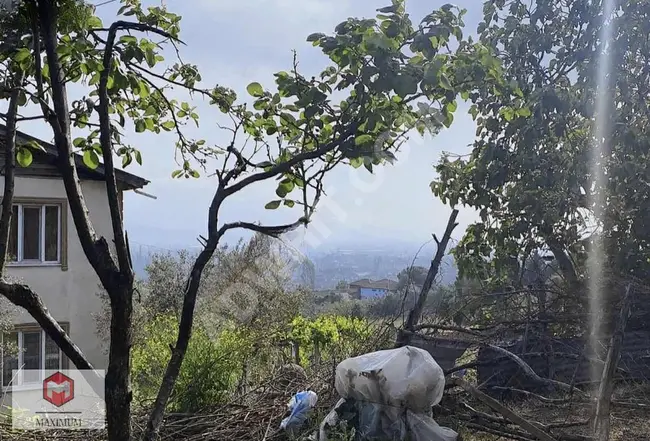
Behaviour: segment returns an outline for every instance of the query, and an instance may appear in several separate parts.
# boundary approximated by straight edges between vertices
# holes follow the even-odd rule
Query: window
[[[9,261],[16,263],[59,264],[62,260],[61,252],[62,234],[61,204],[25,203],[14,204],[8,249]]]
[[[41,329],[34,327],[20,330],[4,335],[2,349],[6,348],[2,358],[2,387],[27,385],[40,383],[43,379],[43,370],[57,370],[64,369],[65,357],[51,338]],[[17,375],[12,376],[12,370],[18,370]],[[38,372],[27,372],[27,370],[41,370]]]

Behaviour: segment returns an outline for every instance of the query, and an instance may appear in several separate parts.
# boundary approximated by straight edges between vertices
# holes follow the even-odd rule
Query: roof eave
[[[143,188],[151,182],[143,178],[120,169],[115,169],[115,176],[119,187],[123,190],[134,190]],[[58,153],[54,145],[21,131],[17,131],[17,137],[30,141],[34,141],[43,146],[47,155],[54,158],[58,158]],[[86,166],[83,162],[83,157],[75,152],[75,164],[78,169],[82,169],[91,174],[105,175],[105,169],[103,164],[99,164],[97,168],[93,170]],[[0,134],[4,134],[6,127],[0,123]]]

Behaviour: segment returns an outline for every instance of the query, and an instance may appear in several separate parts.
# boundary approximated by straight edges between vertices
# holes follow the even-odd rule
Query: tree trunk
[[[224,228],[217,230],[216,226],[218,210],[223,199],[220,190],[217,190],[210,208],[209,237],[206,246],[196,259],[186,286],[183,298],[183,305],[176,344],[172,349],[171,357],[167,365],[154,406],[149,418],[143,440],[148,441],[154,441],[158,436],[158,432],[162,423],[165,410],[177,379],[188,347],[192,332],[196,301],[203,270],[212,257],[215,251],[220,239],[225,232]]]
[[[109,363],[106,374],[105,383],[106,416],[107,420],[108,438],[111,441],[131,440],[131,393],[129,387],[130,363],[130,352],[132,337],[132,311],[133,287],[128,285],[123,287],[117,287],[111,298],[111,313]]]
[[[611,338],[610,345],[601,378],[596,406],[593,429],[594,437],[595,441],[608,441],[610,430],[610,415],[611,397],[613,392],[614,384],[613,378],[617,368],[620,357],[622,342],[630,312],[632,301],[632,292],[631,285],[628,285],[626,290],[615,331]]]

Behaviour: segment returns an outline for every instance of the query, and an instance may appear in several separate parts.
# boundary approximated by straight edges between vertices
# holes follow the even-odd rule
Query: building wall
[[[96,332],[95,314],[101,312],[103,305],[98,295],[100,281],[87,260],[81,246],[69,208],[67,212],[67,261],[67,271],[60,266],[8,266],[7,271],[8,275],[22,280],[38,293],[55,320],[68,323],[71,338],[80,348],[92,364],[99,369],[105,369],[108,361]],[[113,237],[108,203],[104,181],[82,181],[82,187],[90,217],[98,235],[103,235],[112,245]],[[62,180],[50,178],[17,177],[15,183],[15,198],[42,198],[67,199]],[[36,322],[26,311],[19,311],[14,318],[14,324],[31,324]],[[0,179],[0,193],[5,183]]]
[[[364,288],[359,288],[360,296],[362,298],[370,298],[382,296],[386,294],[387,290],[386,289]]]

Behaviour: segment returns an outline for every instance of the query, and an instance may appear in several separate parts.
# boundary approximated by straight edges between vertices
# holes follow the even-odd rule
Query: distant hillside
[[[351,281],[363,278],[368,278],[373,280],[385,278],[396,279],[399,272],[405,268],[413,264],[414,256],[407,254],[393,254],[383,251],[342,250],[317,255],[310,257],[315,267],[315,289],[326,289],[335,287],[339,281]],[[443,258],[439,279],[444,284],[450,284],[456,280],[457,272],[452,255],[448,255]],[[421,256],[415,260],[415,265],[429,267],[431,258]]]
[[[339,281],[351,281],[366,278],[374,280],[385,278],[396,279],[398,273],[408,266],[413,264],[428,268],[435,251],[435,245],[430,244],[422,248],[414,261],[420,247],[409,244],[397,244],[389,246],[368,248],[367,246],[349,249],[334,249],[318,252],[308,252],[307,254],[314,266],[314,289],[327,289],[335,287]],[[151,260],[151,254],[158,252],[167,252],[168,250],[151,246],[135,245],[132,248],[132,259],[135,272],[138,278],[147,278],[145,269]],[[443,284],[449,284],[455,282],[457,275],[457,270],[452,255],[446,255],[443,260],[438,278]],[[295,281],[304,282],[304,275],[299,267],[294,274]]]

